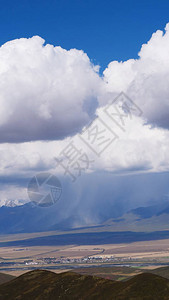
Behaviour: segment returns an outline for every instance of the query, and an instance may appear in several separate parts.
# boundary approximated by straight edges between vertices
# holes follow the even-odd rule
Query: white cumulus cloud
[[[159,30],[153,34],[148,43],[143,45],[139,53],[139,59],[133,59],[123,62],[112,61],[104,72],[104,79],[107,91],[111,92],[118,93],[122,90],[126,92],[141,108],[148,122],[160,127],[169,128],[169,24],[167,24],[164,32]]]
[[[91,64],[87,55],[81,50],[72,49],[68,51],[59,47],[55,47],[48,44],[44,46],[44,40],[37,36],[27,39],[24,38],[8,42],[0,47],[0,142],[19,142],[39,140],[54,140],[61,139],[78,131],[89,121],[97,106],[97,96],[101,80],[98,74],[98,67]]]

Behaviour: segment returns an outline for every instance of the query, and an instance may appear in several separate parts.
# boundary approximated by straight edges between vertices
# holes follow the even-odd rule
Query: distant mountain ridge
[[[157,205],[154,205],[146,207],[139,207],[135,209],[130,210],[128,213],[132,213],[139,216],[141,218],[145,218],[143,219],[150,218],[153,216],[158,216],[162,214],[169,214],[169,203],[161,203]]]
[[[169,230],[169,203],[164,203],[152,206],[144,207],[140,207],[133,209],[129,211],[123,215],[117,218],[108,218],[105,222],[104,217],[96,224],[83,224],[83,221],[81,219],[81,215],[73,211],[73,213],[67,216],[66,214],[61,214],[58,208],[54,206],[46,208],[42,208],[38,206],[35,206],[30,202],[23,205],[12,206],[8,203],[10,205],[0,207],[0,234],[25,233],[37,232],[63,230],[82,229],[88,228],[89,231],[125,231],[156,231]],[[76,224],[80,224],[79,226]]]
[[[28,203],[28,201],[20,199],[17,199],[13,200],[0,200],[0,207],[4,206],[9,207],[21,206],[27,203]]]

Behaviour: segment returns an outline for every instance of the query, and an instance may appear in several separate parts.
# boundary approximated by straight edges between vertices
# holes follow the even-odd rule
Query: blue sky
[[[163,30],[168,20],[169,2],[166,0],[144,0],[140,1],[130,0],[107,1],[89,0],[84,1],[80,0],[48,0],[50,1],[42,0],[21,0],[23,1],[2,0],[0,10],[0,26],[1,30],[0,41],[0,45],[10,40],[23,37],[30,37],[38,35],[45,39],[47,43],[60,46],[66,49],[75,48],[84,50],[95,64],[99,64],[102,70],[106,67],[109,62],[113,60],[126,60],[130,58],[136,58],[142,44],[146,42],[150,39],[152,33],[159,29]]]

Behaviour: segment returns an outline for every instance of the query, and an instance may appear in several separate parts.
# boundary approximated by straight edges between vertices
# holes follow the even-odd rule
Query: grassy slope
[[[16,300],[14,299],[23,300],[54,300],[59,299],[64,300],[68,299],[73,300],[90,300],[94,299],[101,300],[106,300],[113,299],[117,300],[128,299],[133,300],[135,299],[140,300],[147,299],[158,300],[169,299],[169,280],[153,274],[145,273],[136,276],[125,282],[116,282],[92,276],[81,275],[71,272],[69,272],[58,274],[48,271],[36,270],[24,274],[11,281],[0,286],[0,299],[7,300]]]
[[[115,280],[122,280],[127,279],[132,276],[144,272],[138,268],[134,268],[123,266],[122,268],[121,266],[117,267],[118,266],[112,267],[105,267],[101,266],[103,267],[92,267],[80,268],[74,269],[74,273],[75,272],[82,275],[89,275],[101,277],[106,279]]]
[[[2,273],[0,273],[0,284],[2,284],[10,281],[16,277],[14,276]]]

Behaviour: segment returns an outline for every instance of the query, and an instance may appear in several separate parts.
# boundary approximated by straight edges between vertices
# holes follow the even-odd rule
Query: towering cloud
[[[144,116],[151,124],[169,129],[169,24],[167,24],[164,32],[159,30],[155,33],[152,36],[148,43],[143,45],[139,54],[139,59],[134,60],[132,59],[125,62],[120,62],[114,61],[110,63],[108,67],[104,72],[104,79],[107,85],[107,90],[113,92],[117,93],[123,90],[135,101],[143,108]]]
[[[55,47],[51,45],[44,45],[44,40],[38,36],[28,39],[20,39],[11,41],[3,45],[0,49],[0,142],[20,142],[38,140],[53,140],[62,139],[66,136],[74,134],[82,128],[90,119],[96,108],[98,91],[101,80],[98,74],[98,67],[92,65],[88,57],[84,52],[73,49],[67,51],[59,47]]]
[[[21,189],[17,184],[22,178],[27,180],[36,173],[45,171],[63,175],[64,170],[59,170],[55,159],[69,143],[72,135],[78,147],[82,148],[94,162],[88,173],[84,175],[85,180],[89,182],[92,176],[94,184],[98,185],[96,173],[101,175],[101,182],[109,174],[118,180],[116,175],[138,173],[157,173],[169,171],[169,155],[168,151],[169,143],[169,124],[169,24],[165,27],[165,32],[159,31],[153,34],[149,42],[142,46],[138,59],[131,59],[125,62],[112,61],[103,73],[103,76],[99,76],[98,67],[93,65],[87,55],[82,51],[72,49],[68,51],[61,48],[44,44],[44,40],[36,36],[29,39],[21,39],[8,42],[0,48],[0,175],[1,179],[0,194],[4,198],[4,192],[10,184],[15,189],[9,189],[7,200],[15,195],[18,200]],[[140,108],[143,112],[142,116],[133,116],[132,120],[126,120],[125,133],[118,128],[113,128],[119,137],[98,159],[92,156],[90,149],[86,149],[84,145],[80,144],[78,134],[82,127],[91,120],[95,112],[100,113],[104,111],[104,107],[108,102],[113,100],[123,90]],[[83,187],[83,179],[76,192],[77,194]],[[111,120],[107,117],[106,124],[111,127]],[[21,199],[27,189],[23,188]],[[81,200],[81,194],[76,197]]]
[[[98,67],[93,65],[87,55],[82,51],[72,49],[68,51],[59,47],[55,47],[51,45],[45,45],[43,39],[37,36],[29,39],[20,39],[8,42],[0,47],[0,143],[7,142],[20,142],[42,140],[58,140],[75,134],[85,125],[89,122],[92,117],[99,102],[100,105],[106,104],[109,98],[108,93],[111,92],[113,96],[122,91],[124,91],[141,107],[148,122],[154,125],[169,129],[169,25],[168,23],[163,34],[160,30],[153,34],[149,42],[142,46],[138,59],[131,59],[125,62],[112,61],[104,72],[101,78],[98,73]]]

